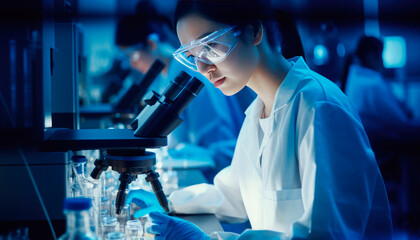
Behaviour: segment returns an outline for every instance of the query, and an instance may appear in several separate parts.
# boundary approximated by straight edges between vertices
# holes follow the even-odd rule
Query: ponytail
[[[286,12],[282,10],[275,10],[275,19],[278,25],[278,29],[280,33],[281,38],[280,42],[282,55],[287,59],[298,56],[302,56],[306,62],[304,50],[300,36],[294,20],[292,16]]]

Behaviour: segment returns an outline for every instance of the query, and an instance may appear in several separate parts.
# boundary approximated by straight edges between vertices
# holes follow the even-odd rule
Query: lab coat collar
[[[271,115],[272,117],[275,113],[275,112],[284,107],[288,103],[296,89],[298,85],[300,80],[306,75],[307,75],[310,70],[302,57],[295,57],[288,60],[293,65],[287,74],[285,78],[280,86],[277,91],[276,94]],[[248,116],[257,121],[260,117],[261,112],[263,104],[262,99],[258,96],[254,102],[249,106],[245,113]]]
[[[277,91],[274,102],[272,112],[273,115],[277,111],[282,108],[288,103],[296,89],[298,85],[300,80],[306,75],[307,75],[310,70],[302,57],[295,57],[288,60],[292,64],[292,66]]]

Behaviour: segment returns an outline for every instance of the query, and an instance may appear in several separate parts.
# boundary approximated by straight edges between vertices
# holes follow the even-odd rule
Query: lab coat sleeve
[[[376,185],[381,177],[376,162],[375,158],[362,125],[356,113],[346,110],[342,107],[330,102],[318,102],[308,110],[297,124],[298,134],[297,145],[304,211],[303,216],[292,225],[291,233],[294,238],[324,239],[362,239],[370,216]],[[388,239],[389,236],[382,236],[376,239]],[[389,231],[384,231],[385,235]]]
[[[244,222],[248,219],[241,193],[239,183],[238,171],[240,170],[237,165],[239,163],[235,158],[235,156],[231,166],[227,167],[221,171],[217,174],[214,180],[214,184],[219,193],[223,196],[223,200],[220,205],[217,209],[215,213],[217,218],[221,221],[231,223],[239,223]]]
[[[237,223],[246,221],[247,217],[246,213],[239,190],[237,179],[231,175],[231,167],[227,167],[217,174],[215,181],[215,185],[205,184],[201,184],[195,185],[173,192],[168,199],[171,203],[173,211],[177,213],[190,214],[201,214],[206,213],[215,214],[218,219],[225,222]]]
[[[211,239],[214,240],[256,240],[260,239],[267,240],[282,240],[287,239],[285,235],[279,232],[272,231],[268,230],[252,230],[248,229],[245,231],[239,235],[239,234],[228,232],[215,232],[211,234]]]
[[[214,185],[202,183],[202,184],[193,185],[177,191],[175,191],[170,195],[168,199],[173,211],[177,213],[188,214],[214,214],[217,208],[221,205],[223,200],[223,196],[218,192]]]

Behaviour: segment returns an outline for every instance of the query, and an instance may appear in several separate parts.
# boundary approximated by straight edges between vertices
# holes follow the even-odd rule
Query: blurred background
[[[48,129],[126,129],[133,118],[146,104],[137,102],[128,109],[119,108],[126,89],[147,73],[133,67],[132,53],[126,53],[132,44],[116,44],[119,22],[127,16],[139,14],[137,7],[140,1],[152,4],[159,15],[170,20],[175,9],[176,0],[16,0],[1,4],[0,13],[0,70],[1,74],[0,87],[0,190],[2,194],[0,202],[0,237],[27,231],[32,239],[51,239],[62,234],[65,228],[65,218],[62,212],[62,200],[71,193],[69,171],[75,151],[86,149],[68,147],[60,151],[40,150],[51,135]],[[395,239],[420,239],[420,106],[420,20],[419,16],[420,1],[410,0],[361,0],[345,1],[323,0],[272,0],[280,22],[285,22],[283,52],[288,51],[293,53],[301,40],[303,51],[295,50],[304,56],[310,68],[331,80],[347,94],[347,89],[352,87],[349,78],[352,64],[362,65],[363,60],[358,51],[363,36],[371,36],[379,40],[380,67],[377,71],[386,87],[386,92],[377,92],[372,106],[378,106],[378,114],[374,120],[366,120],[360,113],[386,184],[395,228]],[[211,182],[215,173],[228,164],[224,159],[213,158],[214,152],[206,152],[210,158],[190,162],[201,174],[202,182]],[[243,113],[255,96],[247,89],[234,97],[240,113],[237,122],[243,120]],[[89,151],[84,153],[92,165],[101,153]],[[378,129],[369,127],[369,121],[386,122]],[[361,97],[362,89],[357,87],[353,89],[355,102]],[[196,152],[205,151],[213,147],[198,143],[193,143],[200,147]],[[159,87],[147,89],[146,97]],[[134,21],[126,34],[136,28]],[[397,122],[386,121],[394,118],[395,109]],[[231,226],[223,226],[226,231]]]

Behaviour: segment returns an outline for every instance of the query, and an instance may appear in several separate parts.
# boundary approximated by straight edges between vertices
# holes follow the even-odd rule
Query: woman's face
[[[215,64],[208,64],[198,61],[198,68],[201,74],[203,75],[226,95],[233,95],[245,87],[252,75],[259,61],[259,57],[257,49],[254,43],[254,36],[252,28],[248,27],[243,30],[240,36],[239,42],[236,46],[222,62]],[[186,44],[192,41],[203,37],[203,34],[207,35],[215,31],[228,27],[230,26],[209,20],[197,14],[189,14],[179,20],[177,24],[177,31],[178,37],[182,45]]]

